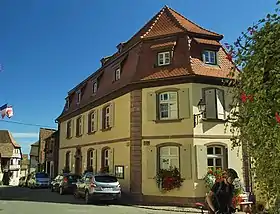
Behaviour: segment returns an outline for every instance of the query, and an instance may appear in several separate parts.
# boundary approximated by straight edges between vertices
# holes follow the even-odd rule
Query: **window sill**
[[[225,119],[221,119],[207,118],[202,118],[202,121],[209,122],[211,122],[224,123],[228,121]]]
[[[88,132],[88,135],[92,135],[96,133],[96,131],[91,131],[93,132]]]
[[[82,134],[78,134],[80,135],[76,135],[77,138],[82,137]]]
[[[66,137],[66,139],[72,139],[72,135],[71,137]]]
[[[183,120],[181,119],[167,119],[165,120],[155,120],[155,123],[173,123],[180,122]]]
[[[167,67],[171,65],[171,63],[162,65],[154,64],[154,68],[158,68],[161,67],[159,68],[166,67]]]
[[[109,128],[103,128],[102,130],[103,132],[108,131],[112,129],[112,127],[107,127]]]
[[[211,67],[212,68],[220,68],[222,67],[218,64],[205,63],[204,61],[204,65],[207,66]]]

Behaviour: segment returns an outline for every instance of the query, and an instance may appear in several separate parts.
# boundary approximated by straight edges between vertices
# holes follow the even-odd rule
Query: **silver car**
[[[96,200],[117,200],[121,198],[121,188],[118,179],[114,176],[106,174],[100,174],[86,173],[81,179],[77,181],[76,185],[76,189],[74,192],[74,196],[78,198],[80,197],[84,198],[86,203],[88,204],[93,201]]]
[[[28,182],[28,187],[31,188],[48,188],[50,184],[50,180],[48,174],[43,172],[36,172],[38,173],[34,173],[31,177]]]

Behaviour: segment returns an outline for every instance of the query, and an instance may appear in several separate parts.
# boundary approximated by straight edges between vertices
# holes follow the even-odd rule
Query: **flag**
[[[0,113],[1,111],[2,120],[6,115],[9,119],[10,118],[13,116],[13,110],[12,106],[8,106],[8,104],[4,104],[4,105],[0,107]]]
[[[9,119],[10,118],[13,116],[13,110],[12,106],[8,106],[6,109],[6,115]]]
[[[1,111],[2,120],[4,118],[6,114],[6,110],[8,106],[8,104],[4,104],[4,105],[0,107],[0,113]]]

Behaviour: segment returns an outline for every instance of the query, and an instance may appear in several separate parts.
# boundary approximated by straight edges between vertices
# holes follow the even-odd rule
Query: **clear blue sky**
[[[23,0],[0,0],[0,61],[4,70],[0,73],[1,81],[0,85],[1,95],[0,105],[6,102],[14,107],[14,116],[11,120],[25,123],[40,124],[55,127],[54,119],[61,113],[67,92],[77,84],[100,67],[100,59],[115,52],[117,44],[128,39],[166,4],[181,13],[186,17],[204,27],[225,35],[224,42],[232,42],[240,35],[241,31],[246,30],[251,24],[274,10],[276,0],[236,0],[232,1],[224,0],[122,0],[115,1],[111,0]],[[37,140],[39,127],[12,124],[0,121],[0,129],[9,129],[14,135],[18,143],[21,144],[25,153],[29,153],[29,145]]]

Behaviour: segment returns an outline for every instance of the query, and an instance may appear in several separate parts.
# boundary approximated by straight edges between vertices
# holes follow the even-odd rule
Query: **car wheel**
[[[64,194],[63,187],[59,187],[59,194],[62,195]]]
[[[90,200],[89,193],[87,190],[85,193],[85,202],[86,204],[90,204]]]

